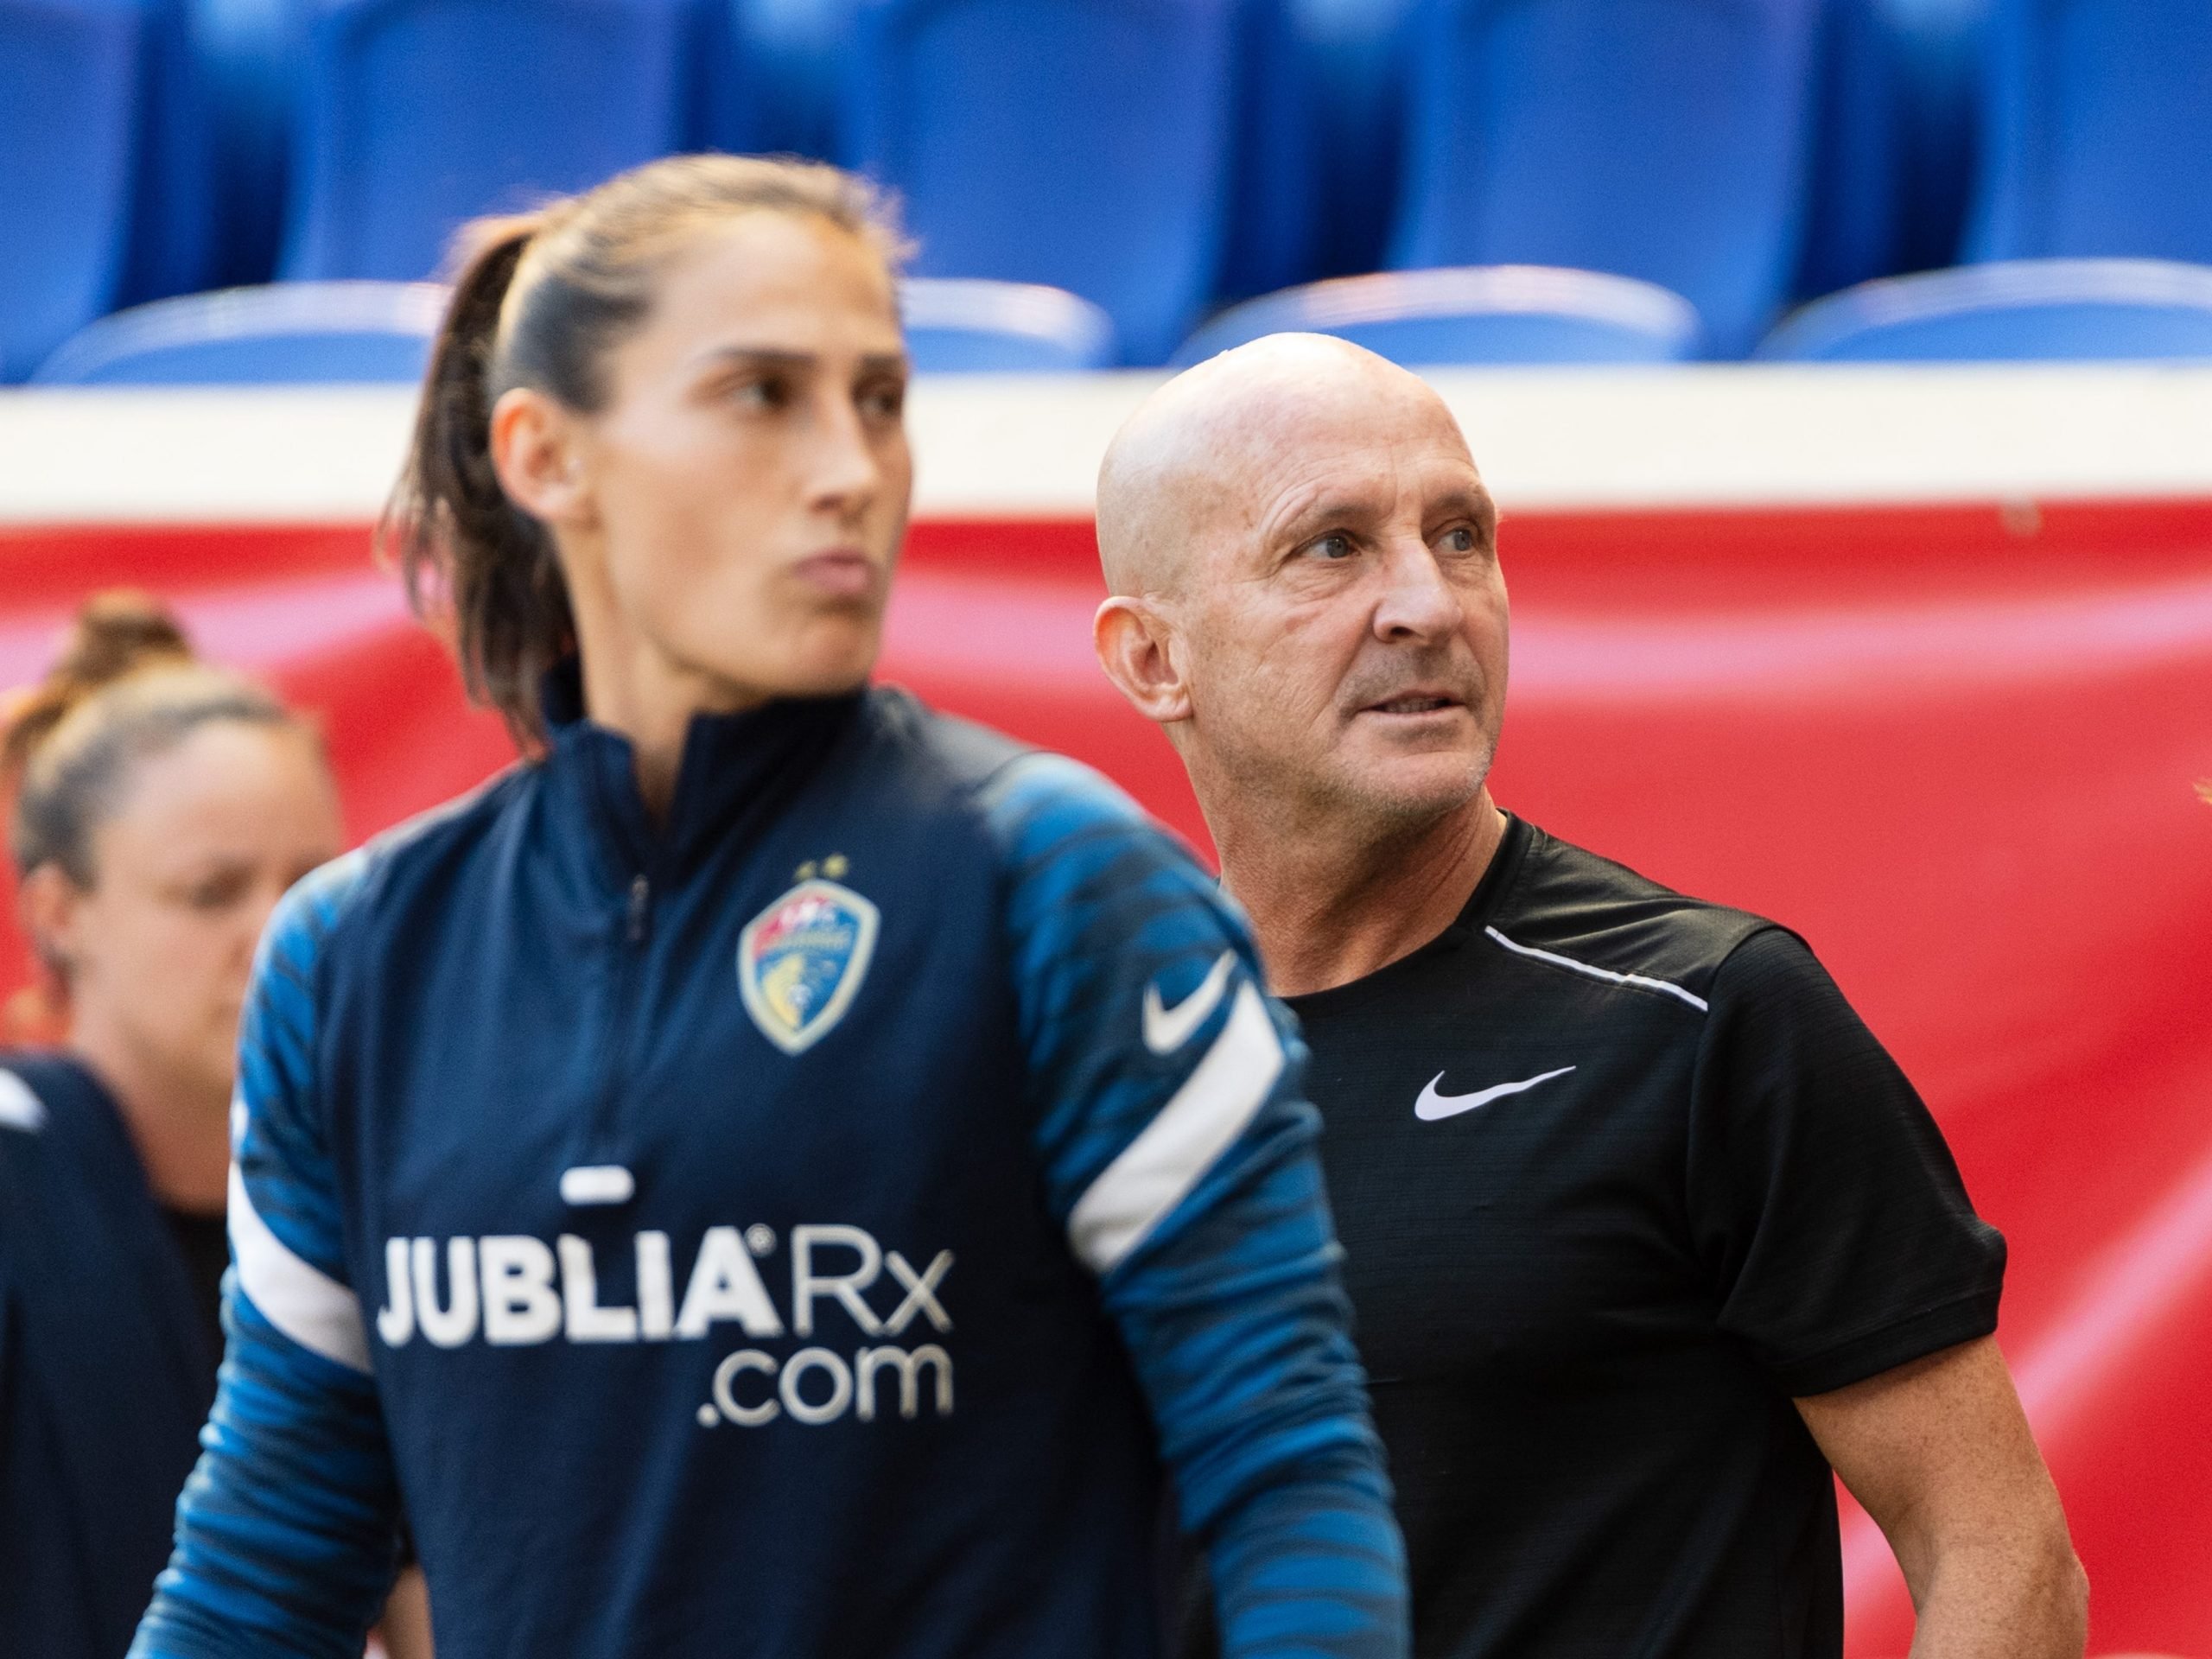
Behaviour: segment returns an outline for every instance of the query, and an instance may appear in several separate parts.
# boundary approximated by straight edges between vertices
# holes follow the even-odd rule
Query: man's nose
[[[1433,550],[1422,541],[1395,543],[1382,568],[1385,589],[1375,613],[1374,627],[1377,637],[1384,640],[1431,642],[1457,633],[1465,617],[1457,594],[1443,573]]]

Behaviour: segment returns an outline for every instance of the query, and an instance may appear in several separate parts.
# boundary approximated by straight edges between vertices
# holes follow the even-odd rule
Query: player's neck
[[[690,727],[695,715],[733,714],[767,701],[765,693],[673,663],[653,645],[625,629],[603,626],[594,637],[578,610],[585,708],[594,723],[622,734],[632,745],[637,785],[649,817],[657,823],[665,821],[671,805]]]
[[[1302,995],[1349,983],[1410,954],[1440,934],[1461,912],[1497,852],[1507,822],[1484,788],[1474,800],[1445,817],[1389,838],[1274,832],[1262,826],[1217,826],[1224,884],[1250,918],[1273,991],[1281,995]]]
[[[73,1022],[68,1049],[99,1077],[114,1100],[156,1200],[166,1207],[197,1214],[219,1214],[224,1208],[229,1156],[227,1093],[178,1076],[149,1058],[123,1031],[80,1012]]]

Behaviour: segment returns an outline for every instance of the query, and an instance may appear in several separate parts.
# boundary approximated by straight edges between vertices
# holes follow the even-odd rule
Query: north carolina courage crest
[[[826,1035],[842,1018],[861,984],[873,952],[879,925],[879,911],[869,900],[833,880],[810,879],[800,881],[753,918],[741,933],[736,967],[744,1004],[761,1032],[785,1052],[797,1055]]]

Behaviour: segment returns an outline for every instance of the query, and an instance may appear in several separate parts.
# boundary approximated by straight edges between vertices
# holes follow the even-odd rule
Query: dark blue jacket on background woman
[[[216,1348],[210,1328],[221,1221],[172,1216],[156,1203],[115,1101],[89,1070],[61,1053],[0,1053],[0,1654],[40,1659],[122,1659],[169,1550],[177,1497],[198,1452],[197,1433],[214,1395]]]

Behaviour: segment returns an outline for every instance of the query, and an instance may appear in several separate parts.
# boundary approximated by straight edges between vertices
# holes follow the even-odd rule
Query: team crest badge
[[[753,919],[741,933],[736,963],[744,1005],[760,1031],[786,1053],[798,1054],[818,1041],[840,1021],[860,988],[870,961],[879,927],[879,911],[869,900],[835,881],[809,878],[790,889]]]

